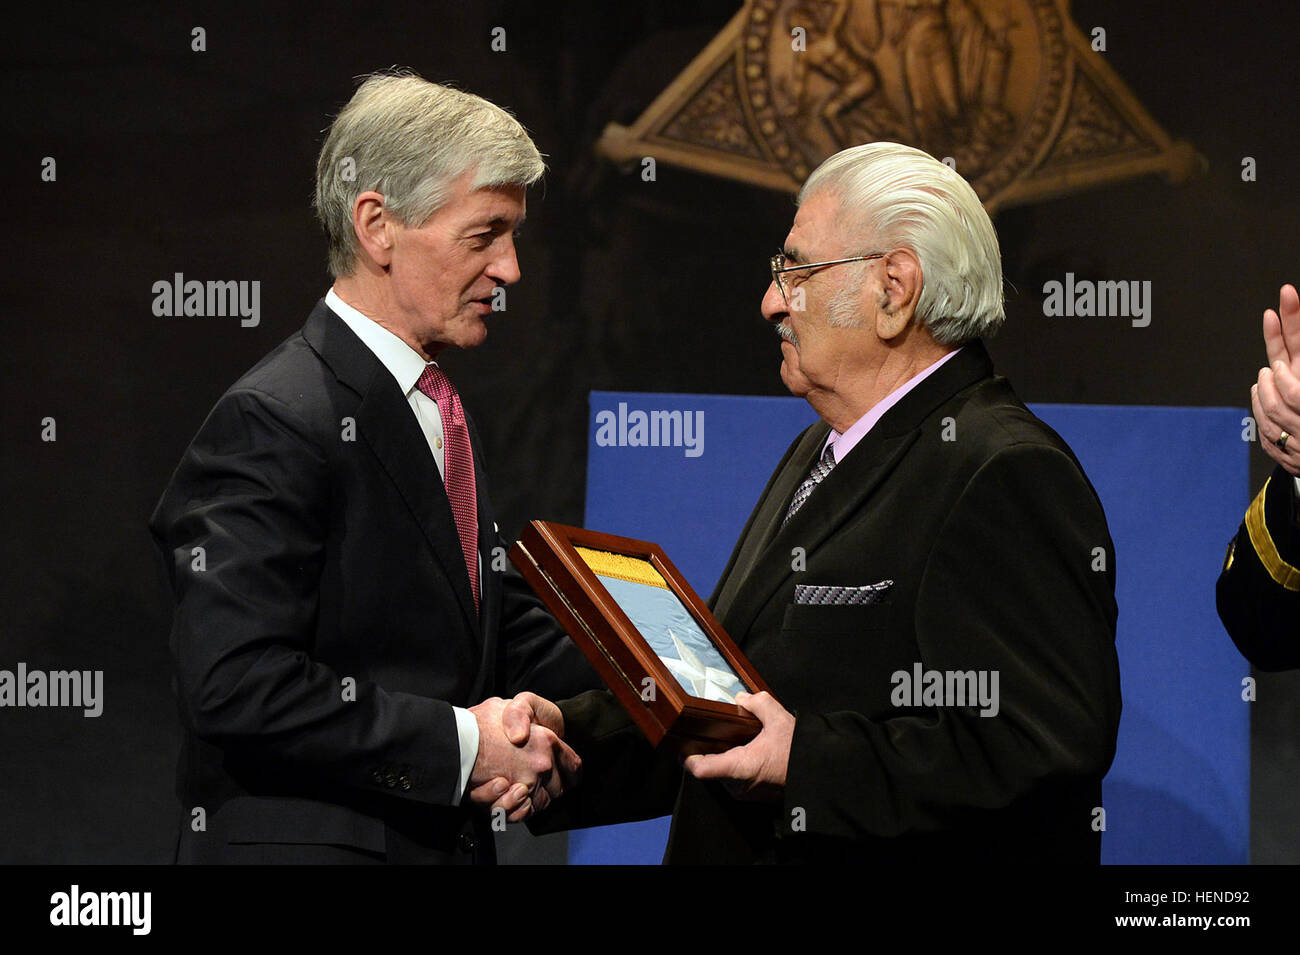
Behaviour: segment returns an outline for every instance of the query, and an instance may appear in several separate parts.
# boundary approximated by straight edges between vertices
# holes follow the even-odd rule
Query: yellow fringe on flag
[[[596,574],[621,580],[669,589],[666,581],[649,561],[624,555],[581,547],[574,548],[579,555]]]

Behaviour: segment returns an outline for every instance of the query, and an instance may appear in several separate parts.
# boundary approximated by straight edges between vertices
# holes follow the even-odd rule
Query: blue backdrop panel
[[[1213,587],[1226,545],[1248,504],[1248,447],[1240,438],[1243,411],[1233,409],[1041,405],[1032,409],[1070,443],[1100,494],[1115,543],[1120,613],[1118,639],[1124,702],[1117,756],[1105,783],[1103,860],[1108,863],[1242,863],[1248,860],[1249,715],[1239,693],[1249,669],[1223,632],[1214,609]],[[766,480],[795,435],[816,417],[800,399],[640,393],[592,392],[586,519],[590,528],[659,542],[699,593],[709,595]],[[667,833],[667,819],[573,833],[569,860],[578,863],[652,863],[660,860]],[[702,442],[642,444],[634,412],[655,410],[702,416]]]
[[[1241,681],[1250,671],[1221,627],[1214,605],[1214,586],[1227,546],[1248,504],[1248,451],[1251,446],[1241,440],[1241,409],[1044,405],[1032,408],[1072,446],[1103,501],[1117,554],[1118,643],[1123,691],[1123,710],[1117,755],[1103,786],[1107,827],[1103,842],[1104,863],[1247,863],[1249,828],[1249,707],[1241,700]]]

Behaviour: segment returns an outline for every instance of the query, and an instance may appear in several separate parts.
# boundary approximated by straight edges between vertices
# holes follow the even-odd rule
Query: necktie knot
[[[416,387],[427,396],[439,403],[449,400],[455,396],[456,392],[448,377],[444,374],[436,364],[430,363],[425,368],[416,383]]]

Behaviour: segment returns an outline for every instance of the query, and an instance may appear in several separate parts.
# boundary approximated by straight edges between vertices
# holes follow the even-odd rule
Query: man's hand
[[[1269,367],[1260,370],[1257,383],[1251,389],[1253,413],[1257,424],[1261,447],[1269,457],[1294,476],[1300,475],[1300,415],[1300,299],[1294,286],[1287,284],[1280,290],[1278,310],[1266,309],[1263,319],[1263,331]],[[1278,443],[1283,431],[1289,436],[1282,447]]]
[[[575,756],[578,765],[570,770],[566,763],[558,776],[553,774],[540,800],[529,798],[529,793],[517,784],[511,787],[504,778],[496,778],[469,793],[471,800],[505,811],[509,822],[520,822],[535,811],[541,811],[552,799],[559,798],[565,787],[570,787],[577,782],[580,759]],[[540,726],[562,738],[564,730],[563,714],[554,703],[530,692],[522,692],[506,703],[501,712],[501,721],[507,740],[516,745],[522,745],[529,740],[534,730]]]
[[[551,726],[563,730],[563,722],[555,705],[533,694],[522,694],[513,701],[491,698],[471,708],[479,727],[479,751],[470,779],[469,799],[474,803],[505,810],[508,821],[517,822],[546,807],[551,800],[560,797],[566,782],[576,777],[581,761]]]
[[[689,756],[684,763],[685,769],[698,779],[719,779],[725,781],[730,792],[737,798],[772,801],[780,799],[785,784],[795,722],[795,718],[766,691],[755,695],[740,692],[735,696],[736,703],[759,718],[764,729],[748,743],[719,754]]]
[[[547,728],[557,736],[562,738],[564,734],[564,722],[562,713],[556,704],[530,692],[519,693],[513,700],[507,702],[502,713],[503,724],[507,738],[515,744],[522,744],[528,737],[532,726],[536,724]]]

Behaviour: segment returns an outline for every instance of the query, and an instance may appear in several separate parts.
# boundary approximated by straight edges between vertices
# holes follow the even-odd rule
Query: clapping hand
[[[1261,446],[1268,456],[1293,476],[1300,476],[1300,438],[1295,437],[1300,431],[1300,299],[1294,286],[1287,284],[1280,289],[1278,310],[1266,309],[1263,319],[1263,331],[1269,367],[1260,369],[1257,383],[1251,389],[1252,409],[1257,425]]]

